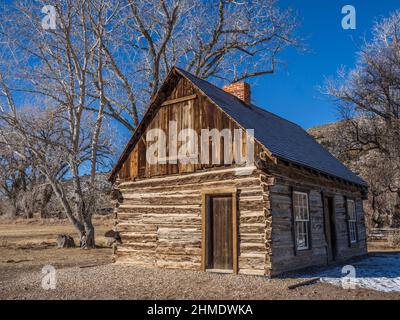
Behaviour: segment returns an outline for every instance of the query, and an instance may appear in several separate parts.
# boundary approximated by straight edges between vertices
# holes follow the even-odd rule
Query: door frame
[[[231,196],[232,202],[232,235],[233,259],[233,273],[238,274],[238,234],[237,230],[238,226],[237,221],[237,188],[219,188],[217,189],[205,189],[201,191],[202,205],[201,209],[202,215],[202,231],[201,254],[201,267],[202,271],[206,271],[206,247],[207,232],[206,228],[207,210],[207,196],[224,195]]]
[[[328,264],[336,261],[337,257],[337,241],[336,222],[335,199],[334,194],[328,193],[323,193],[322,196],[323,201],[324,223],[325,238],[328,246],[327,250],[331,251],[331,261],[329,258],[329,254],[327,251],[327,260]],[[329,242],[327,237],[327,233],[329,233]],[[329,231],[328,229],[329,226]]]

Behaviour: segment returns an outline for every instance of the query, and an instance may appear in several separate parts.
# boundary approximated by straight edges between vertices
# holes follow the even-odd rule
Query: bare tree
[[[14,57],[18,57],[18,65],[26,67],[23,77],[31,77],[35,87],[37,87],[36,73],[31,70],[39,66],[26,63],[27,59],[21,59],[21,54],[40,60],[49,55],[58,60],[62,54],[70,54],[73,67],[80,66],[73,60],[79,56],[74,53],[85,40],[97,39],[99,42],[95,50],[97,54],[101,51],[100,60],[92,56],[101,66],[101,81],[97,84],[98,73],[93,69],[92,79],[88,80],[98,90],[86,90],[86,95],[96,100],[102,100],[102,104],[88,104],[83,107],[96,113],[102,108],[104,115],[116,120],[132,132],[135,128],[150,96],[158,90],[162,80],[175,64],[202,78],[213,78],[225,82],[232,82],[272,73],[280,62],[279,57],[280,52],[289,46],[301,48],[300,40],[295,34],[298,23],[295,13],[289,9],[280,9],[276,0],[220,0],[208,1],[186,0],[87,0],[83,1],[48,1],[44,2],[18,1],[3,15],[7,18],[2,22],[3,42],[14,49]],[[44,31],[40,25],[40,8],[46,4],[55,6],[57,13],[57,29]],[[63,53],[62,47],[54,42],[69,41],[74,50]],[[44,89],[32,88],[34,92],[49,95],[52,99],[54,92]],[[54,74],[53,64],[49,64],[42,72]],[[107,84],[100,88],[99,83]],[[89,70],[79,70],[85,73]]]
[[[341,136],[344,137],[341,147],[344,153],[354,153],[359,157],[364,157],[364,176],[370,183],[372,205],[378,218],[386,210],[377,205],[378,198],[388,192],[396,194],[392,215],[400,215],[400,11],[396,11],[389,17],[375,24],[373,31],[373,39],[365,43],[359,54],[359,59],[355,68],[348,72],[341,70],[339,83],[331,80],[327,81],[327,93],[337,99],[339,110],[346,124],[341,130]]]
[[[123,23],[114,28],[108,35],[113,41],[109,38],[103,42],[105,52],[110,60],[113,73],[127,91],[127,96],[133,97],[128,104],[116,107],[116,111],[126,106],[137,111],[130,112],[132,119],[126,118],[122,123],[131,123],[126,127],[131,131],[137,123],[137,114],[141,112],[145,106],[145,101],[158,90],[162,80],[169,72],[172,66],[177,65],[191,72],[201,78],[213,78],[233,82],[274,72],[280,52],[288,46],[300,47],[300,42],[295,33],[298,22],[296,16],[290,9],[280,10],[276,0],[259,0],[249,1],[245,0],[233,1],[221,0],[217,1],[175,0],[166,1],[154,0],[129,0],[127,8],[118,12]],[[128,58],[129,67],[118,58],[120,54]],[[116,101],[112,97],[107,101]]]
[[[83,247],[94,247],[94,228],[92,224],[94,193],[84,191],[94,187],[96,169],[110,153],[110,134],[104,135],[108,127],[103,124],[102,74],[101,63],[102,49],[99,37],[101,37],[103,1],[89,2],[75,2],[67,1],[63,3],[53,3],[57,14],[58,28],[54,30],[43,30],[39,16],[35,16],[35,3],[28,6],[18,5],[18,10],[28,18],[18,26],[11,24],[3,26],[3,34],[8,43],[11,57],[18,55],[17,72],[13,72],[16,66],[11,64],[14,60],[8,60],[8,68],[4,67],[0,81],[3,88],[3,100],[8,106],[7,110],[3,107],[1,118],[4,123],[2,130],[3,143],[17,153],[19,157],[27,159],[29,154],[31,161],[47,179],[71,222],[79,233]],[[33,108],[36,113],[16,106],[16,99],[12,96],[17,92],[22,92],[48,109]],[[70,175],[74,188],[74,197],[68,199],[60,179],[66,174]],[[85,166],[90,167],[91,179],[85,186],[82,182],[82,171]],[[87,108],[96,105],[97,116],[87,112]],[[99,95],[100,99],[91,98],[95,94]],[[97,28],[98,33],[91,32],[92,28]],[[14,38],[10,33],[17,33]]]
[[[203,78],[214,78],[223,81],[237,81],[274,72],[280,52],[288,46],[299,46],[299,40],[295,34],[297,23],[296,15],[289,9],[280,9],[275,0],[217,0],[213,1],[179,0],[94,0],[33,1],[11,1],[5,8],[0,25],[0,83],[3,107],[1,115],[4,126],[2,130],[3,143],[22,159],[29,159],[47,180],[79,234],[84,246],[94,247],[94,230],[91,220],[95,192],[84,192],[88,188],[95,188],[95,174],[108,158],[110,151],[109,119],[117,122],[130,131],[134,130],[145,107],[145,102],[156,92],[173,65],[178,65]],[[42,19],[47,17],[41,12],[42,8],[52,8],[55,14],[55,27],[43,28]],[[71,178],[74,188],[74,198],[66,197],[61,180],[66,174]],[[37,126],[20,110],[29,100],[29,105],[43,106],[32,109],[38,114],[32,114],[32,118],[42,125]],[[90,172],[90,180],[87,184],[82,182],[83,172]]]
[[[19,162],[13,154],[13,153],[1,147],[0,152],[0,193],[5,201],[6,198],[11,211],[10,213],[11,217],[15,217],[19,214],[20,208],[18,202],[19,194],[21,190],[22,182],[21,172]]]
[[[90,234],[89,231],[94,231],[91,221],[96,194],[90,178],[83,181],[80,175],[77,180],[71,167],[75,165],[78,169],[91,161],[91,137],[94,121],[81,122],[80,129],[81,138],[76,155],[71,143],[69,127],[65,125],[65,111],[54,109],[39,110],[36,108],[29,108],[18,114],[16,118],[5,112],[0,113],[0,146],[7,148],[20,159],[30,163],[31,167],[37,168],[42,176],[46,177],[46,182],[42,186],[42,201],[47,201],[49,191],[46,187],[50,185],[54,194],[61,204],[66,215],[79,234],[83,247],[94,247],[94,234]],[[103,153],[109,153],[107,141],[102,131],[97,148],[99,158],[103,158]],[[65,180],[68,176],[72,182],[73,196],[68,192]],[[79,191],[77,192],[77,181],[78,180]]]

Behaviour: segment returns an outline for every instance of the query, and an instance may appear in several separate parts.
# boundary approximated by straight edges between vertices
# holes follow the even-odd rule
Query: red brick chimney
[[[238,82],[234,83],[231,83],[233,84],[223,86],[223,90],[234,95],[243,101],[248,105],[252,104],[251,103],[251,91],[250,86],[248,83],[244,82]]]

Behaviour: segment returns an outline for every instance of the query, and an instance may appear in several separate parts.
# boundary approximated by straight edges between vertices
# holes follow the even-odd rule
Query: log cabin
[[[362,205],[368,190],[367,183],[351,171],[319,144],[299,126],[252,104],[250,86],[245,82],[236,83],[220,88],[181,69],[174,67],[150,102],[146,111],[109,177],[116,191],[115,227],[122,237],[122,244],[114,245],[114,262],[153,268],[173,268],[213,272],[234,273],[272,277],[288,271],[343,261],[367,253],[365,221]],[[203,145],[183,161],[177,151],[187,141],[179,134],[187,128],[198,135],[193,139],[214,143]],[[205,129],[230,134],[209,139],[202,136]],[[199,161],[199,153],[212,154],[212,160]],[[167,145],[164,150],[151,148],[159,141]],[[159,162],[148,161],[150,148]],[[166,133],[154,139],[154,128]],[[239,138],[232,144],[226,142],[234,135]]]

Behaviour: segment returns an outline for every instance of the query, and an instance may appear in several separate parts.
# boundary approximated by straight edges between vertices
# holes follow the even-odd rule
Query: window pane
[[[306,248],[306,244],[305,235],[303,234],[298,234],[297,239],[297,248],[300,249]]]
[[[296,223],[297,247],[299,249],[307,249],[309,245],[308,244],[309,235],[308,234],[308,227],[307,222],[298,222]]]
[[[309,248],[309,234],[308,225],[309,219],[308,196],[306,193],[294,192],[293,195],[293,207],[295,219],[295,223],[296,243],[297,249],[303,250]]]
[[[293,196],[293,204],[295,216],[296,220],[308,220],[309,218],[308,202],[308,198],[307,194],[298,193],[294,193]]]
[[[296,220],[302,219],[301,218],[300,211],[300,207],[296,206],[298,207],[294,207],[295,216]]]
[[[296,234],[304,234],[305,230],[304,229],[304,223],[302,222],[297,222],[296,224],[297,228],[296,232],[298,233]]]
[[[357,240],[357,233],[356,222],[352,221],[349,222],[350,239],[351,242],[356,242]]]
[[[304,235],[304,239],[305,245],[304,243],[304,248],[308,248],[307,249],[309,248],[309,243],[308,238],[309,240],[308,233],[307,231]]]
[[[356,220],[355,205],[354,201],[350,200],[347,203],[347,207],[349,218],[349,219],[354,220]]]

